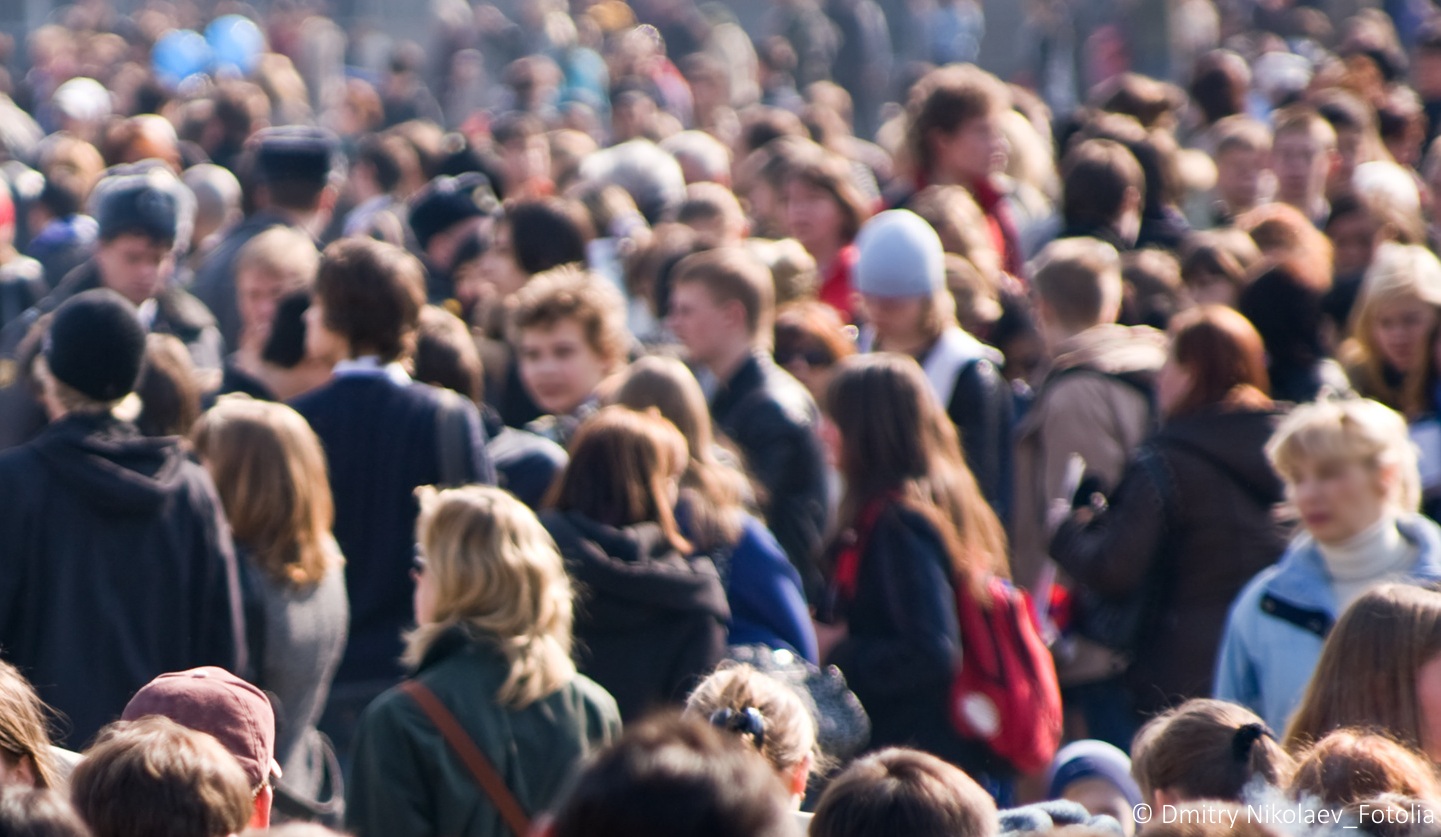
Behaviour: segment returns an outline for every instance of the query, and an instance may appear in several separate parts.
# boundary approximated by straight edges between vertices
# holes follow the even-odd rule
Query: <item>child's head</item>
[[[1255,713],[1238,705],[1214,699],[1193,699],[1150,720],[1132,742],[1132,773],[1146,802],[1157,805],[1201,799],[1241,801],[1247,785],[1255,779],[1278,787],[1288,781],[1293,764],[1272,733]]]

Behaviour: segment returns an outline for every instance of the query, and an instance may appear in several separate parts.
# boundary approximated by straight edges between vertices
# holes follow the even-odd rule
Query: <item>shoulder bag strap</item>
[[[457,720],[429,688],[416,680],[409,680],[401,684],[400,689],[412,698],[441,733],[448,746],[459,756],[476,781],[517,837],[525,837],[530,827],[529,818],[490,761],[466,733]]]

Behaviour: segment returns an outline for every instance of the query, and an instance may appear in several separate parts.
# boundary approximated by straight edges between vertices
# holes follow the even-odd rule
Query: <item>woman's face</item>
[[[1157,395],[1160,409],[1163,415],[1172,416],[1190,392],[1193,384],[1193,375],[1173,356],[1169,356],[1159,373],[1157,384]]]
[[[588,399],[608,373],[608,363],[588,343],[579,322],[565,318],[548,327],[533,327],[522,330],[518,340],[519,370],[523,385],[537,405],[547,413],[554,415],[569,415]]]
[[[833,374],[835,359],[822,345],[809,343],[788,347],[783,351],[778,350],[775,354],[776,362],[804,385],[816,400],[821,400]]]
[[[1305,527],[1322,544],[1339,544],[1357,535],[1379,521],[1388,503],[1392,485],[1398,477],[1394,469],[1378,469],[1353,459],[1318,462],[1301,461],[1290,476],[1290,492]]]
[[[481,257],[479,264],[480,281],[488,284],[494,289],[495,298],[504,299],[514,294],[525,284],[529,277],[518,262],[515,255],[511,226],[507,223],[501,223],[496,227],[494,241]]]
[[[414,582],[413,602],[417,625],[432,624],[435,620],[436,591],[433,575],[429,570],[427,563],[417,546],[417,553],[412,571],[412,578]]]
[[[349,357],[350,349],[348,341],[342,336],[330,330],[325,324],[325,311],[319,298],[314,296],[304,315],[306,356],[331,366]]]
[[[797,178],[793,178],[786,183],[783,195],[785,219],[790,233],[814,256],[818,250],[825,250],[842,244],[842,233],[843,215],[835,198],[827,191]]]
[[[926,311],[927,298],[923,297],[885,297],[863,294],[862,301],[867,320],[874,329],[879,343],[884,346],[904,345],[915,341],[921,332]]]
[[[1389,302],[1378,306],[1372,329],[1372,337],[1382,360],[1398,372],[1409,372],[1425,354],[1427,341],[1436,323],[1437,315],[1433,307],[1418,299],[1404,299]]]
[[[1416,696],[1420,717],[1421,730],[1419,730],[1422,749],[1433,762],[1441,763],[1441,654],[1438,654],[1421,666],[1416,675]]]

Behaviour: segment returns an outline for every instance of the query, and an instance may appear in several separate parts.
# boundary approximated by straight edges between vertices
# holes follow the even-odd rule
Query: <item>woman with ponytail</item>
[[[1213,699],[1193,699],[1152,719],[1140,730],[1132,744],[1132,774],[1141,788],[1143,799],[1159,811],[1162,806],[1203,799],[1242,802],[1265,787],[1283,788],[1291,777],[1292,761],[1260,717],[1242,706]]]

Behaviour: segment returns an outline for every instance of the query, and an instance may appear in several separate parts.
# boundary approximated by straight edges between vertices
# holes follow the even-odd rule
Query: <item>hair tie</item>
[[[1241,762],[1248,760],[1252,747],[1261,737],[1275,737],[1271,730],[1262,723],[1249,723],[1240,727],[1235,733],[1232,740],[1232,752],[1234,760]]]
[[[732,733],[751,735],[755,746],[759,750],[763,748],[766,725],[764,717],[760,711],[753,707],[746,707],[740,710],[725,708],[713,712],[708,721],[714,726]]]

